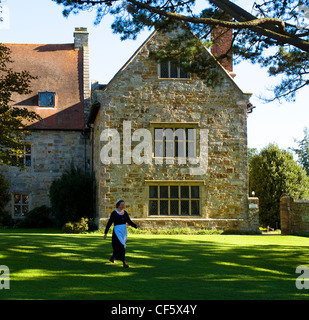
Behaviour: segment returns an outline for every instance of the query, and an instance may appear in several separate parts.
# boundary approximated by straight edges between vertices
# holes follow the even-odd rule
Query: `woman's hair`
[[[116,204],[116,208],[118,208],[121,202],[124,202],[124,200],[119,200]]]

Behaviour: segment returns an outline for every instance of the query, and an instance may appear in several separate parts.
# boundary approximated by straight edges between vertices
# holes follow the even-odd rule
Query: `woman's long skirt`
[[[125,249],[124,245],[120,242],[114,230],[113,232],[112,237],[113,257],[112,255],[113,259],[122,260],[120,261],[125,261]]]

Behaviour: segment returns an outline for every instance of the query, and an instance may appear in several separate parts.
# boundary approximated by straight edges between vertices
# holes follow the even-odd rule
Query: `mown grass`
[[[173,235],[129,234],[126,256],[130,269],[123,269],[121,263],[114,265],[108,261],[112,251],[110,234],[105,241],[100,233],[76,235],[58,233],[53,230],[17,230],[0,230],[0,265],[7,265],[10,270],[10,290],[0,290],[0,299],[73,299],[162,300],[178,299],[182,300],[233,299],[309,299],[309,290],[298,290],[295,285],[295,280],[300,275],[295,273],[296,266],[306,265],[309,260],[309,238],[291,236],[199,235]]]

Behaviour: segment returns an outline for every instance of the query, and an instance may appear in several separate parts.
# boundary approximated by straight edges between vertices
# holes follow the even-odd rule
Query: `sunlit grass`
[[[174,299],[196,300],[217,299],[309,299],[309,290],[298,290],[295,285],[295,281],[299,275],[295,273],[296,266],[309,264],[309,238],[285,236],[193,235],[175,235],[129,234],[126,255],[130,269],[123,269],[120,260],[116,266],[108,261],[112,251],[110,234],[105,241],[101,234],[68,235],[45,230],[0,230],[0,265],[7,265],[10,270],[10,290],[0,290],[0,299],[134,299],[161,299],[165,300]]]

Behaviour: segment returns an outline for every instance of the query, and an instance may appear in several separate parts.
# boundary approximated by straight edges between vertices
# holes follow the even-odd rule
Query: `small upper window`
[[[42,107],[55,107],[55,92],[45,91],[43,92],[39,92],[39,106]]]
[[[171,62],[169,61],[161,61],[159,67],[159,78],[166,78],[181,79],[185,79],[190,78],[190,75],[183,70],[183,68],[177,66]]]

